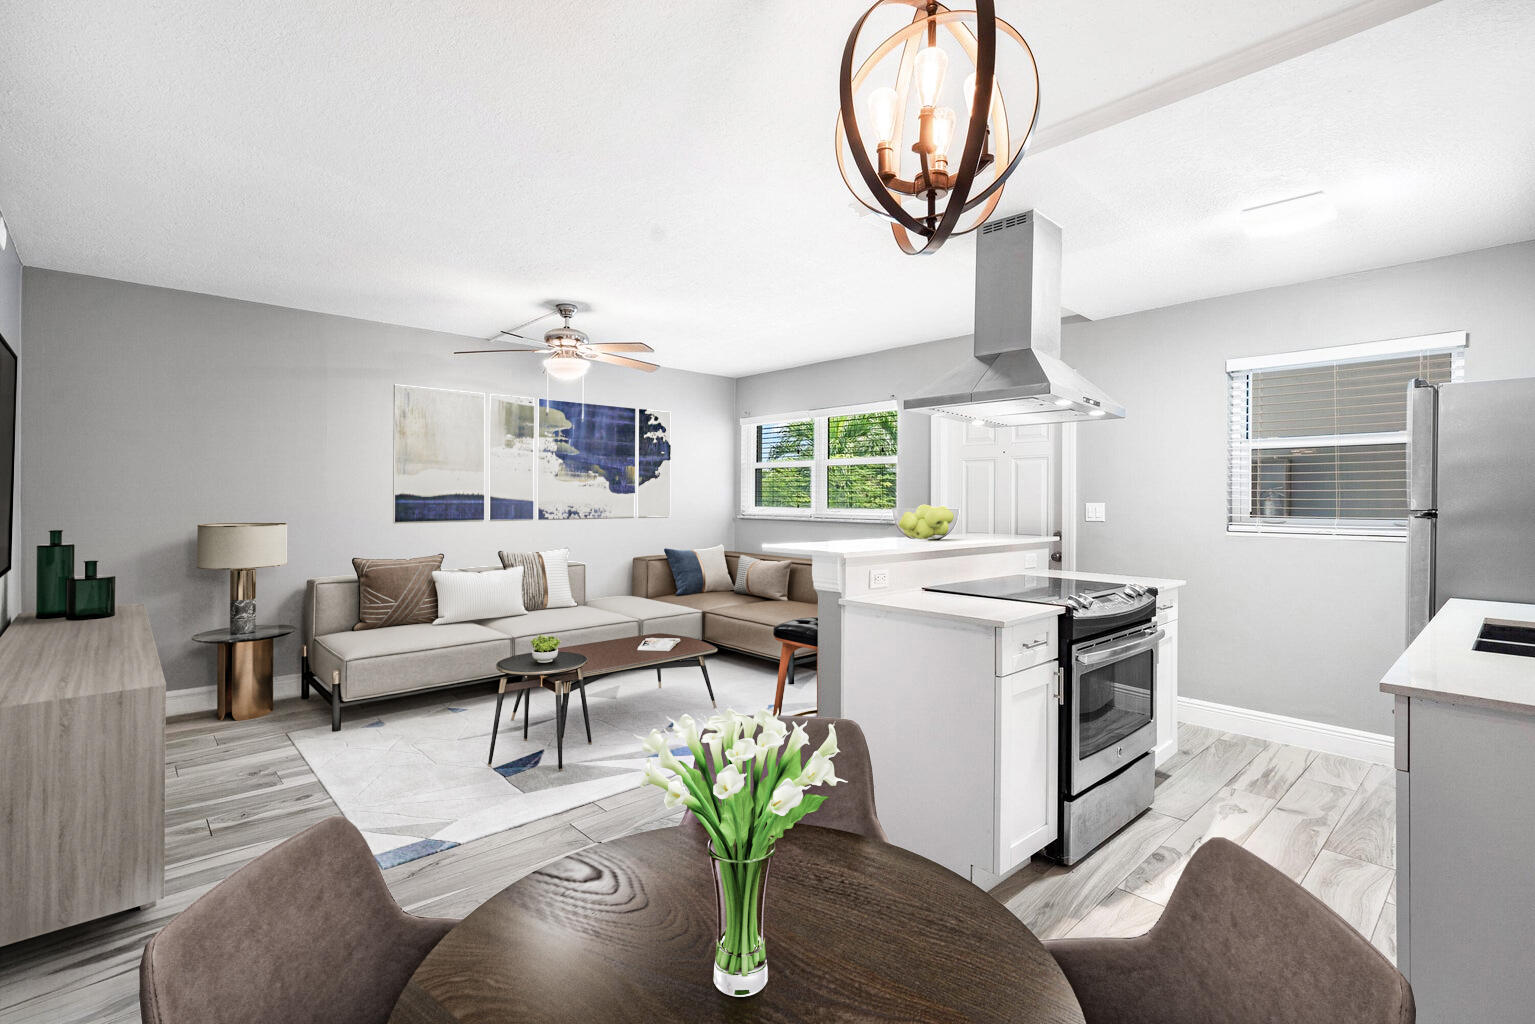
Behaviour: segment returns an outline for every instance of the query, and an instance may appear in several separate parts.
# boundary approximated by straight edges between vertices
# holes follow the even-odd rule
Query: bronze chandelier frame
[[[984,224],[997,206],[1007,180],[1017,168],[1037,123],[1040,103],[1038,66],[1029,44],[1017,30],[996,16],[994,0],[975,0],[975,10],[952,10],[936,0],[877,0],[854,25],[843,51],[840,79],[840,109],[836,127],[836,150],[839,172],[859,203],[892,221],[891,230],[900,248],[909,255],[934,254],[952,235],[969,233]],[[871,162],[858,125],[854,96],[876,66],[898,46],[904,47],[896,80],[904,114],[914,59],[923,42],[936,46],[938,28],[945,27],[975,65],[976,83],[961,154],[957,162],[934,160],[929,132],[930,108],[921,112],[922,137],[910,148],[919,155],[921,170],[914,179],[900,179],[895,156],[902,141],[899,117],[892,140],[878,148],[879,168]],[[995,79],[998,32],[1012,38],[1026,53],[1035,78],[1032,117],[1013,153],[1005,102]],[[875,12],[889,4],[914,7],[912,22],[886,39],[854,70],[855,50],[866,23]],[[989,184],[972,197],[977,177],[994,162],[988,120],[995,121],[997,151],[1008,161]],[[878,206],[871,205],[849,179],[843,149],[850,150],[859,176]],[[899,196],[917,196],[927,199],[927,214],[916,217],[902,206]],[[960,230],[961,217],[979,208],[981,212],[974,222]],[[974,18],[974,33],[964,22]],[[912,235],[925,239],[919,246]],[[938,201],[947,198],[940,212]]]

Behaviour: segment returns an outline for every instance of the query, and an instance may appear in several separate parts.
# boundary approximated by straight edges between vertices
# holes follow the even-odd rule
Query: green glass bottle
[[[85,577],[81,579],[72,578],[68,581],[67,616],[71,620],[111,617],[115,612],[115,577],[97,577],[98,562],[89,559],[85,564]]]
[[[38,618],[51,618],[62,617],[67,613],[68,585],[73,575],[74,557],[74,545],[62,544],[62,530],[50,530],[50,544],[37,548],[37,587],[36,606]]]

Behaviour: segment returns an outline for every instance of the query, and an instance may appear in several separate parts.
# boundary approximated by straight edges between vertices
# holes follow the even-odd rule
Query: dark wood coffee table
[[[699,639],[682,637],[677,645],[668,651],[641,651],[637,646],[644,640],[654,638],[671,638],[672,634],[647,634],[638,636],[578,645],[565,649],[571,653],[581,653],[588,659],[582,674],[587,679],[634,669],[655,667],[659,689],[662,683],[661,668],[666,665],[695,662],[700,669],[713,706],[717,707],[704,658],[718,653],[715,646]]]

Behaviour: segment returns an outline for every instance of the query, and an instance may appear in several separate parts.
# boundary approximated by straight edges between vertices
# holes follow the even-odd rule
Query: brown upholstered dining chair
[[[806,792],[827,795],[829,799],[797,827],[812,826],[835,829],[886,841],[886,836],[876,814],[873,771],[866,739],[856,722],[849,719],[817,717],[780,717],[781,722],[792,728],[796,724],[804,727],[809,738],[806,749],[813,752],[825,741],[829,725],[835,725],[839,752],[834,761],[836,775],[842,782],[835,787],[813,787]],[[702,843],[707,835],[689,811],[684,814],[680,827],[696,833]]]
[[[1205,842],[1190,860],[1159,921],[1146,935],[1127,939],[1060,939],[1044,943],[1065,972],[1090,1024],[1414,1024],[1414,998],[1407,980],[1362,936],[1313,895],[1267,863],[1226,839]]]
[[[148,942],[140,966],[140,1013],[147,1024],[385,1024],[411,973],[457,921],[416,917],[403,912],[393,899],[361,833],[339,816],[315,825],[244,866],[200,898]]]

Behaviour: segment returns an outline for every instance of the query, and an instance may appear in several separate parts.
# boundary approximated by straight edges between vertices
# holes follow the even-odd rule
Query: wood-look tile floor
[[[1084,860],[1069,869],[1037,859],[992,891],[1040,937],[1131,936],[1146,932],[1160,916],[1190,856],[1206,840],[1220,836],[1244,846],[1309,889],[1395,961],[1395,834],[1394,771],[1369,763],[1185,724],[1179,727],[1179,749],[1157,772],[1156,798],[1152,809]]]
[[[1394,953],[1392,772],[1358,762],[1185,725],[1180,731],[1180,751],[1159,771],[1157,806],[1072,870],[1036,861],[994,892],[1040,935],[1135,935],[1154,924],[1189,854],[1210,835],[1239,840],[1318,894],[1388,954]],[[203,893],[246,862],[338,810],[285,735],[328,720],[323,702],[291,700],[266,717],[244,723],[220,722],[203,713],[167,721],[166,780],[166,889],[158,904],[0,948],[0,1024],[139,1021],[137,966],[146,940]],[[640,830],[674,825],[680,815],[665,811],[658,791],[650,788],[607,799],[385,871],[385,878],[407,911],[460,918],[517,878],[582,848]],[[441,702],[441,692],[417,699]]]

